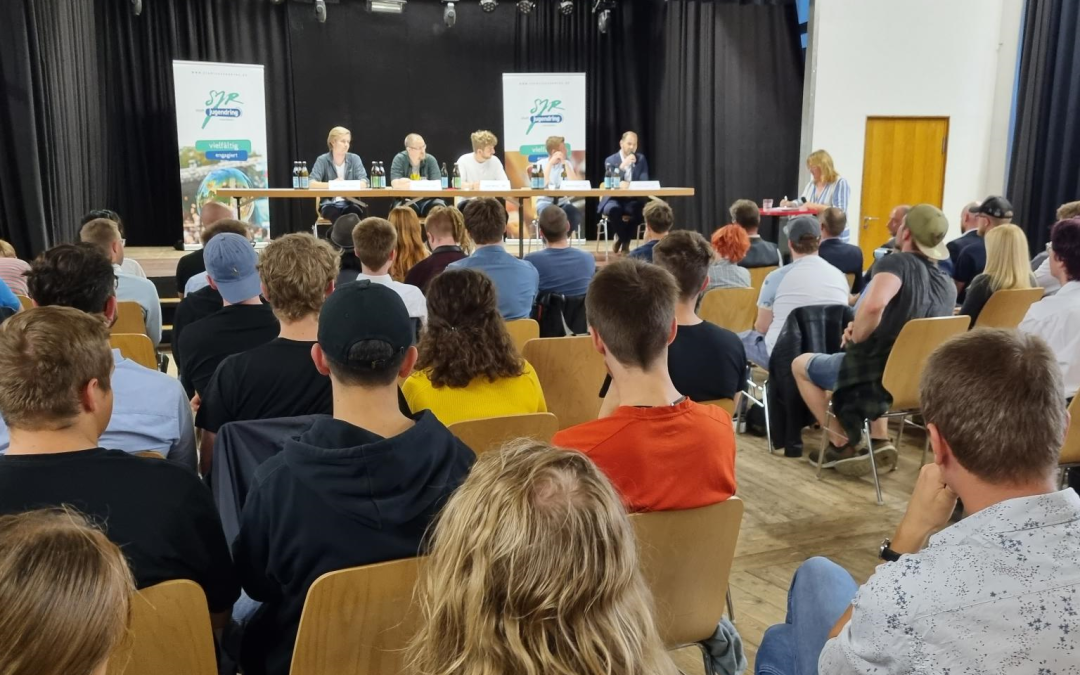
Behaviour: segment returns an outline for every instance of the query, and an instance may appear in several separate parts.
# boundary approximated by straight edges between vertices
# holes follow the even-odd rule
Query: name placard
[[[629,189],[634,190],[656,190],[661,188],[661,185],[659,181],[652,180],[650,181],[632,181],[629,185]]]
[[[509,190],[511,189],[511,184],[509,180],[481,180],[479,183],[479,189],[482,190],[498,191]]]
[[[563,180],[560,187],[557,189],[570,190],[590,190],[594,188],[588,180]]]
[[[410,183],[410,189],[421,191],[442,190],[441,180],[412,180]]]
[[[330,180],[328,183],[327,189],[340,191],[347,190],[356,190],[365,189],[364,181],[360,180]]]

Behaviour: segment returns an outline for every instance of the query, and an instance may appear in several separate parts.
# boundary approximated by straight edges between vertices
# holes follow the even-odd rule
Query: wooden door
[[[864,158],[859,226],[859,244],[864,256],[864,268],[873,263],[873,251],[891,238],[886,225],[894,205],[927,203],[942,207],[949,118],[945,117],[868,117],[866,126]]]

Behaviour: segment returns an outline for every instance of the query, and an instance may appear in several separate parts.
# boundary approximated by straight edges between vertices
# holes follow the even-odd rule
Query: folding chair
[[[521,354],[535,369],[543,391],[549,412],[556,414],[561,430],[583,422],[597,419],[602,402],[598,394],[607,373],[602,356],[594,349],[591,335],[568,337],[529,339]]]
[[[896,339],[888,358],[882,380],[883,386],[894,399],[890,408],[882,417],[900,419],[900,427],[895,445],[899,451],[906,419],[920,411],[919,392],[919,382],[927,360],[934,350],[950,338],[965,332],[970,324],[970,316],[958,316],[918,319],[907,322]],[[868,446],[870,462],[878,505],[884,505],[870,431],[870,420],[863,420],[863,430]],[[825,448],[829,439],[828,419],[834,417],[831,398],[826,406],[824,426],[817,464],[817,478],[821,480]],[[924,444],[923,456],[925,460],[926,448]]]
[[[759,294],[765,278],[770,273],[779,268],[779,264],[774,266],[751,268],[748,269],[751,279],[751,286]]]
[[[698,315],[703,319],[735,333],[744,332],[753,328],[757,313],[757,300],[759,296],[759,291],[752,288],[714,288],[703,295]]]
[[[115,333],[110,335],[110,343],[112,348],[119,349],[124,357],[152,370],[158,370],[158,356],[149,337],[144,334]]]
[[[107,667],[106,675],[216,675],[217,669],[214,641],[206,598],[201,587],[190,580],[172,580],[141,590],[132,598],[130,635],[110,658]]]
[[[1059,457],[1060,477],[1060,487],[1064,488],[1069,470],[1080,468],[1080,395],[1075,395],[1068,409],[1071,418],[1068,431]]]
[[[727,398],[719,399],[699,402],[703,405],[711,405],[722,408],[731,415],[734,415],[735,411],[735,403],[733,399]]]
[[[541,337],[539,324],[535,319],[526,318],[507,321],[505,323],[506,328],[517,351],[521,353],[525,345],[529,340]]]
[[[121,301],[117,303],[117,319],[111,329],[111,334],[147,334],[144,315],[142,308],[137,302],[131,301]]]
[[[448,429],[478,455],[497,448],[512,439],[527,438],[549,443],[559,428],[558,418],[553,413],[531,413],[525,414],[492,417],[462,421],[449,425]]]
[[[603,237],[604,247],[604,256],[605,262],[607,262],[610,250],[609,245],[609,221],[608,216],[603,215],[597,223],[597,229],[595,249],[596,254],[600,252],[601,235]]]
[[[27,310],[33,308],[33,301],[29,297],[21,295],[17,295],[23,310]]]
[[[1015,329],[1023,319],[1031,305],[1042,297],[1044,290],[1040,287],[1028,289],[1019,289],[999,290],[993,293],[979,314],[973,328],[988,328]]]

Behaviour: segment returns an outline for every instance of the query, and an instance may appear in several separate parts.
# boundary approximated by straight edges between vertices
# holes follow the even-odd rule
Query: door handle
[[[862,219],[862,224],[861,229],[865,231],[867,228],[869,222],[873,220],[877,220],[880,218],[867,216]]]

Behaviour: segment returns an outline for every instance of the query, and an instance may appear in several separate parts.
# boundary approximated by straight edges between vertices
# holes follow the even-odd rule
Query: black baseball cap
[[[414,324],[401,297],[389,287],[366,280],[359,280],[340,285],[324,303],[319,316],[318,342],[323,352],[334,362],[355,367],[363,365],[349,361],[351,349],[359,342],[370,340],[386,342],[393,348],[395,356],[402,355],[414,342]],[[374,362],[369,365],[373,369],[381,367],[386,363]]]
[[[985,215],[994,218],[1013,218],[1013,208],[1009,201],[1000,196],[989,196],[980,204],[970,211],[973,213]]]
[[[354,249],[354,245],[352,234],[355,227],[360,221],[359,216],[353,213],[348,213],[340,216],[335,220],[329,233],[329,237],[330,243],[340,250],[350,251]]]

